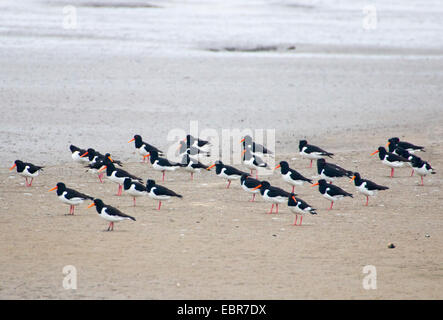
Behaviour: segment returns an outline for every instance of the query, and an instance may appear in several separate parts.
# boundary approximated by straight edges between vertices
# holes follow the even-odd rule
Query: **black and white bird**
[[[143,157],[141,162],[145,161],[146,157],[144,157],[150,153],[150,152],[155,151],[160,155],[163,155],[163,152],[159,149],[154,146],[149,144],[142,140],[142,137],[139,135],[134,135],[134,136],[128,143],[135,141],[135,147],[140,155]]]
[[[185,144],[189,147],[193,147],[201,149],[203,151],[209,151],[211,144],[209,141],[198,138],[196,138],[190,134],[189,133],[183,141],[187,143]]]
[[[399,141],[401,140],[397,137],[393,137],[393,138],[388,139],[387,147],[400,147],[413,154],[414,153],[418,151],[426,152],[425,151],[423,146],[418,146],[408,142],[404,141]]]
[[[253,178],[247,173],[245,173],[241,176],[240,181],[242,189],[249,193],[250,193],[254,194],[251,200],[248,201],[253,202],[255,201],[255,195],[260,192],[260,188],[255,188],[260,185],[260,181]]]
[[[189,154],[185,154],[182,158],[182,164],[186,164],[186,167],[184,167],[184,170],[190,172],[191,176],[191,180],[193,180],[194,173],[196,173],[201,171],[201,169],[208,169],[208,166],[200,162],[196,159],[191,157]]]
[[[99,160],[92,164],[91,163],[85,166],[86,169],[87,167],[87,171],[85,172],[89,172],[95,175],[97,175],[100,182],[101,183],[103,183],[102,177],[103,179],[104,172],[99,172],[101,168],[105,165],[103,161],[101,160]]]
[[[311,186],[313,187],[318,185],[319,187],[319,191],[323,196],[324,197],[330,201],[331,201],[331,205],[329,209],[327,210],[331,210],[333,207],[334,202],[335,202],[344,198],[345,197],[350,197],[354,198],[352,194],[345,191],[339,187],[330,183],[329,185],[325,179],[321,179],[316,183]]]
[[[251,175],[255,170],[256,174],[256,180],[258,177],[258,170],[261,168],[270,169],[268,164],[265,162],[258,156],[252,153],[252,150],[248,147],[247,147],[242,151],[243,159],[243,164],[248,168],[251,170]]]
[[[228,180],[228,184],[227,187],[228,189],[230,185],[232,180],[238,180],[240,179],[242,175],[246,173],[231,166],[223,164],[223,162],[219,160],[217,160],[217,161],[205,170],[209,170],[215,166],[216,170],[216,175],[221,178]]]
[[[12,171],[15,167],[17,172],[21,176],[25,177],[27,187],[31,187],[32,185],[33,179],[39,175],[39,171],[42,171],[44,167],[42,166],[38,166],[34,165],[31,163],[24,162],[20,160],[16,160],[13,165],[8,169]],[[28,182],[28,178],[30,178],[31,179],[29,183]]]
[[[126,214],[125,214],[116,208],[112,206],[104,204],[102,200],[100,199],[94,199],[94,201],[90,206],[89,204],[88,208],[95,206],[98,213],[102,218],[110,222],[107,231],[113,231],[114,229],[114,224],[115,222],[119,222],[125,220],[131,220],[135,221],[137,220],[133,217]]]
[[[107,153],[104,155],[92,148],[88,148],[86,152],[80,156],[83,157],[81,158],[88,156],[88,157],[90,164],[94,164],[98,162],[104,162],[106,158],[111,154]],[[120,166],[123,166],[122,162],[118,160],[114,159],[111,161]]]
[[[145,157],[149,157],[151,163],[154,170],[163,172],[162,173],[162,181],[164,181],[165,177],[165,172],[168,171],[174,171],[180,168],[180,167],[184,167],[188,166],[185,164],[169,161],[168,159],[159,157],[159,156],[157,151],[151,151],[151,152],[144,156]]]
[[[242,143],[243,149],[249,148],[252,152],[254,154],[273,154],[273,152],[265,147],[264,145],[254,142],[251,136],[250,135],[246,135],[240,142]]]
[[[57,195],[59,200],[66,204],[70,204],[70,209],[69,213],[70,215],[74,215],[75,206],[77,206],[83,203],[84,201],[88,199],[93,200],[94,198],[88,195],[79,192],[73,189],[67,188],[65,184],[61,182],[58,182],[56,186],[48,191],[52,191],[57,190]]]
[[[421,177],[421,183],[422,187],[424,185],[423,181],[423,177],[429,174],[435,174],[436,172],[431,166],[429,163],[417,157],[413,157],[412,160],[412,167],[415,172]]]
[[[274,206],[274,203],[276,206],[276,214],[278,214],[278,206],[279,204],[287,202],[288,198],[291,194],[282,189],[277,187],[271,186],[269,182],[265,181],[261,181],[259,185],[251,190],[258,189],[260,189],[260,193],[265,201],[273,203],[272,204],[272,206],[270,210],[269,214],[272,214]]]
[[[187,146],[187,145],[185,141],[181,141],[180,140],[178,148],[180,157],[181,156],[188,154],[195,157],[209,157],[210,155],[209,151],[205,151],[198,147],[192,146]]]
[[[407,163],[412,169],[412,159],[415,157],[420,158],[418,157],[406,150],[398,146],[391,144],[390,143],[388,150],[388,151],[400,156],[404,158],[409,160],[409,162]],[[411,171],[411,177],[413,176],[414,172],[413,168]],[[394,146],[394,148],[390,147],[393,146]]]
[[[353,172],[345,169],[335,164],[326,162],[326,160],[324,159],[318,159],[317,162],[317,171],[321,179],[325,179],[327,181],[331,183],[337,178],[344,177],[349,177],[349,178],[353,176]]]
[[[71,155],[74,162],[89,162],[88,158],[84,157],[81,157],[81,155],[87,152],[86,150],[79,148],[76,146],[71,144],[70,147]]]
[[[310,205],[303,200],[299,198],[297,198],[295,194],[293,193],[292,192],[288,198],[288,206],[291,212],[295,213],[295,221],[293,225],[297,226],[298,213],[299,215],[300,213],[300,219],[299,226],[303,225],[302,224],[303,215],[306,213],[310,213],[312,215],[317,215],[316,209],[315,209]]]
[[[321,159],[327,157],[331,158],[335,154],[326,151],[314,145],[312,145],[308,144],[307,140],[300,140],[299,143],[299,148],[300,154],[301,156],[310,160],[310,168],[312,168],[313,159],[314,160]]]
[[[305,177],[295,170],[290,168],[288,162],[284,161],[282,161],[274,168],[276,169],[280,168],[280,171],[282,179],[287,183],[292,186],[292,193],[294,193],[295,187],[296,186],[302,186],[304,182],[308,182],[312,184],[312,180]]]
[[[125,179],[128,178],[132,179],[132,180],[141,182],[142,180],[141,178],[137,177],[122,169],[118,168],[116,168],[114,164],[112,158],[109,157],[109,156],[104,159],[104,165],[99,171],[99,172],[105,170],[106,170],[106,174],[107,178],[113,182],[118,184],[119,185],[117,194],[115,195],[119,196],[122,194],[123,184]]]
[[[385,190],[389,189],[388,187],[379,185],[371,181],[366,179],[362,179],[359,173],[355,172],[350,181],[354,181],[354,184],[358,192],[366,196],[366,202],[365,206],[368,206],[369,196],[375,196],[379,190]]]
[[[135,208],[136,204],[136,198],[139,197],[148,195],[145,185],[139,182],[133,180],[129,178],[125,178],[123,184],[123,188],[125,192],[126,193],[133,197],[133,205]]]
[[[156,184],[154,180],[150,179],[148,179],[146,185],[146,190],[148,194],[148,196],[155,200],[159,200],[159,205],[157,210],[160,210],[162,201],[164,201],[168,200],[172,197],[175,197],[182,198],[183,196],[163,186],[159,185]]]
[[[378,153],[379,154],[379,158],[382,162],[385,165],[390,167],[391,168],[391,172],[390,177],[393,178],[394,176],[394,169],[397,168],[403,167],[409,162],[411,162],[409,160],[393,153],[387,152],[385,148],[380,146],[377,151],[371,153],[371,157],[372,156]]]

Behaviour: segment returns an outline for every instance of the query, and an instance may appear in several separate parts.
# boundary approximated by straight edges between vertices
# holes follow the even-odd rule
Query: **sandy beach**
[[[382,30],[367,40],[325,42],[318,31],[316,41],[283,35],[282,39],[270,37],[278,22],[252,37],[237,16],[224,42],[218,38],[218,28],[198,34],[205,26],[182,23],[196,11],[196,21],[207,21],[209,10],[166,2],[159,8],[99,8],[83,1],[78,13],[98,17],[107,9],[112,17],[127,13],[139,29],[124,29],[121,20],[93,32],[85,21],[79,32],[51,29],[61,18],[47,19],[43,28],[29,30],[12,22],[19,8],[7,0],[3,12],[6,23],[0,31],[0,101],[2,114],[0,128],[0,299],[443,299],[443,219],[441,214],[443,153],[443,45],[435,39],[441,27],[430,13],[428,37],[413,29],[409,37],[427,44],[411,41],[403,34],[389,42]],[[188,132],[192,121],[197,121],[200,129],[211,128],[221,135],[223,129],[275,129],[275,162],[284,160],[309,178],[318,175],[298,153],[298,141],[303,138],[336,154],[332,161],[390,189],[369,200],[369,207],[363,206],[365,199],[345,177],[336,184],[355,195],[338,203],[328,212],[329,203],[316,189],[305,185],[296,189],[297,195],[318,209],[318,216],[304,216],[302,226],[292,226],[294,215],[282,204],[279,214],[267,214],[271,205],[258,196],[256,204],[248,201],[250,197],[235,181],[227,191],[225,182],[211,172],[202,172],[192,181],[184,170],[168,174],[164,185],[182,194],[184,198],[166,202],[158,212],[156,202],[148,198],[138,199],[135,208],[129,195],[115,196],[117,185],[107,180],[102,184],[81,165],[72,162],[69,146],[93,147],[123,161],[125,169],[144,178],[162,179],[150,164],[140,163],[133,144],[126,143],[136,134],[166,151],[174,143],[167,138],[172,129]],[[369,154],[395,136],[427,148],[420,156],[431,163],[438,174],[425,177],[424,187],[408,168],[396,170],[395,178],[389,178],[389,169]],[[87,202],[77,207],[75,216],[67,216],[69,208],[48,190],[60,181],[77,190],[98,197],[137,219],[116,224],[114,232],[105,232],[107,224]],[[46,167],[29,189],[15,171],[8,170],[16,158]],[[45,16],[61,10],[65,1],[42,2],[32,7],[30,24],[39,25]],[[76,290],[63,289],[63,266],[72,265],[77,268],[78,286]],[[365,265],[375,265],[377,272],[377,290],[365,290],[362,285]],[[178,18],[174,22],[187,27],[175,33],[165,27],[168,12]],[[134,10],[145,10],[155,22],[145,34],[141,23],[144,13],[133,14]],[[263,178],[289,191],[277,171]],[[310,17],[312,8],[290,7],[302,16]],[[229,17],[240,8],[218,7]],[[259,22],[266,7],[251,12]],[[314,7],[328,17],[320,0]],[[290,20],[282,8],[278,17]],[[233,46],[242,50],[225,50]],[[418,17],[426,17],[424,10]]]

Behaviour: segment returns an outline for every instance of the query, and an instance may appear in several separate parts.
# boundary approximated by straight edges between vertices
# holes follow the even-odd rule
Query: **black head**
[[[299,148],[301,152],[302,148],[308,144],[307,140],[300,140],[299,143]]]
[[[250,174],[248,173],[244,173],[244,175],[243,173],[240,180],[242,184],[249,176],[250,178]]]
[[[150,150],[149,156],[151,160],[151,162],[153,162],[158,159],[158,152],[154,150],[152,150],[151,152]]]
[[[322,179],[318,180],[319,187],[320,186],[326,186],[327,185],[327,181],[325,179]]]
[[[390,142],[390,144],[394,144],[394,145],[399,143],[400,141],[401,140],[397,137],[393,137],[389,139],[388,138],[388,142]]]
[[[66,185],[64,183],[60,182],[58,182],[56,186],[57,186],[57,190],[64,190],[66,189]]]
[[[129,178],[125,178],[123,185],[125,190],[128,190],[131,186],[132,180]]]
[[[297,202],[296,197],[295,199],[296,195],[295,193],[291,193],[289,197],[288,198],[288,205],[291,206],[295,206]]]
[[[20,160],[15,160],[14,165],[8,170],[12,170],[16,167],[18,169],[15,169],[19,172],[23,171],[24,167],[25,167],[23,162]]]
[[[142,139],[143,138],[139,135],[138,134],[134,135],[134,140],[137,141],[141,141]]]
[[[252,141],[253,141],[251,136],[249,135],[245,135],[242,141],[243,143],[247,145],[252,143]]]
[[[101,211],[105,205],[103,201],[100,199],[97,198],[93,200],[95,206],[98,213],[99,213],[100,215]]]
[[[264,190],[269,188],[271,185],[268,181],[261,181],[260,183],[261,187],[260,189]]]
[[[192,135],[188,134],[186,136],[186,141],[193,143],[195,140],[195,139]]]
[[[320,166],[324,166],[326,162],[326,160],[322,158],[321,159],[317,159],[317,165]]]
[[[282,161],[279,163],[281,168],[284,169],[289,169],[289,165],[288,162],[284,161]]]
[[[22,166],[24,165],[23,161],[19,160],[15,160],[15,162],[14,162],[17,167]]]
[[[151,188],[155,186],[155,180],[149,179],[148,178],[146,185],[147,190],[150,191]]]

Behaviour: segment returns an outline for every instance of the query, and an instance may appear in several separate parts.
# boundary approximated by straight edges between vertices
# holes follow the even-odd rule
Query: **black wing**
[[[37,166],[30,163],[24,163],[24,167],[29,166],[28,172],[29,171],[31,173],[35,173],[36,171],[41,170],[45,167],[41,166]]]
[[[142,181],[142,179],[131,174],[124,170],[116,168],[115,171],[116,171],[115,176],[119,178],[129,177],[130,178],[134,180]]]
[[[340,195],[353,197],[353,195],[349,193],[337,186],[331,184],[326,187],[326,189],[330,188],[329,189],[327,192],[330,196],[335,196]]]
[[[244,185],[248,188],[250,189],[253,188],[257,187],[261,183],[260,181],[253,178],[251,178],[247,177],[244,181]]]
[[[237,169],[233,167],[228,165],[224,165],[225,170],[225,174],[229,176],[232,175],[238,175],[240,176],[247,173]]]
[[[154,190],[154,194],[155,193],[158,195],[164,195],[175,196],[181,198],[182,198],[182,195],[180,195],[169,189],[163,186],[159,185],[155,185],[156,190]]]
[[[307,178],[302,175],[297,171],[293,169],[289,169],[289,170],[291,173],[290,175],[291,179],[296,180],[306,181],[312,184],[312,180]]]
[[[308,153],[312,153],[316,152],[326,156],[330,157],[335,154],[326,151],[314,145],[307,145],[306,148],[305,152]]]
[[[65,198],[70,199],[74,198],[78,198],[94,200],[94,197],[92,197],[88,195],[81,193],[73,189],[66,188],[67,193],[65,196]]]
[[[117,216],[129,218],[133,220],[134,221],[136,221],[137,220],[133,217],[126,214],[122,212],[116,208],[108,205],[105,206],[106,210],[106,213],[111,216]]]
[[[366,182],[366,188],[371,191],[374,190],[385,190],[389,189],[388,187],[379,185],[369,180],[363,180],[363,182]]]
[[[271,186],[268,190],[268,196],[271,197],[281,196],[284,197],[289,197],[291,194],[288,192],[282,189],[277,187],[273,187]]]

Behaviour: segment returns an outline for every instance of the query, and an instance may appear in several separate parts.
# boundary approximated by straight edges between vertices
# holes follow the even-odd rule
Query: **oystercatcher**
[[[160,210],[162,201],[164,201],[170,199],[171,197],[175,197],[182,198],[182,195],[178,194],[171,190],[163,186],[159,185],[156,184],[154,180],[148,179],[147,181],[146,188],[149,197],[159,201],[159,205],[157,210]]]
[[[81,149],[71,144],[70,146],[71,154],[73,161],[78,162],[89,162],[88,158],[82,157],[80,156],[83,154],[88,151]]]
[[[256,155],[254,155],[249,147],[247,147],[242,151],[243,159],[243,164],[251,170],[251,175],[255,169],[256,173],[256,180],[258,177],[258,170],[259,168],[263,168],[270,169],[267,163],[262,160],[261,158]]]
[[[145,186],[141,183],[140,183],[129,178],[125,178],[123,184],[124,191],[133,197],[133,205],[135,208],[136,204],[136,197],[144,196],[147,195],[147,191]]]
[[[291,194],[282,189],[277,187],[271,186],[269,182],[265,181],[261,181],[259,185],[251,190],[260,189],[260,193],[265,201],[273,203],[270,212],[267,213],[272,214],[274,206],[275,203],[276,207],[276,214],[278,214],[278,205],[287,201],[287,200],[290,195]]]
[[[330,183],[329,185],[325,179],[321,179],[316,183],[311,186],[313,187],[318,185],[319,187],[319,191],[324,197],[330,201],[331,201],[331,205],[329,209],[327,210],[331,210],[333,207],[334,202],[343,199],[343,198],[348,196],[353,198],[352,194],[345,191],[339,187]]]
[[[424,185],[423,181],[423,177],[429,174],[435,174],[436,172],[431,166],[429,163],[423,160],[418,157],[413,157],[412,160],[412,167],[415,172],[421,177],[421,183],[422,187]]]
[[[378,190],[385,190],[389,189],[388,187],[379,185],[369,180],[363,179],[361,177],[359,173],[355,172],[350,181],[354,181],[354,184],[358,192],[361,193],[366,196],[366,202],[365,206],[368,206],[369,196],[374,196],[376,195]]]
[[[387,147],[388,146],[394,145],[396,147],[400,147],[404,149],[410,153],[414,153],[418,151],[422,151],[425,152],[424,147],[422,146],[417,146],[413,144],[408,142],[402,141],[397,137],[393,137],[393,138],[388,139]]]
[[[394,168],[396,168],[403,167],[407,162],[408,164],[409,160],[403,157],[396,155],[397,154],[387,152],[385,148],[380,146],[377,151],[371,153],[371,156],[376,155],[374,154],[379,153],[379,157],[383,164],[387,165],[387,166],[391,167],[391,173],[390,175],[392,179],[394,176]]]
[[[185,167],[188,165],[184,164],[170,161],[168,159],[159,157],[159,156],[157,151],[152,151],[143,157],[147,158],[145,157],[150,157],[150,161],[154,170],[160,171],[163,173],[162,180],[163,181],[164,181],[165,175],[165,171],[174,171],[181,167]]]
[[[313,215],[317,215],[316,209],[315,209],[310,205],[303,200],[299,198],[296,198],[294,193],[291,193],[289,197],[288,198],[288,206],[291,212],[295,213],[295,221],[293,225],[297,227],[297,222],[298,214],[300,214],[300,220],[299,227],[300,225],[301,227],[302,223],[303,214],[308,213],[309,213]]]
[[[233,167],[228,165],[223,164],[223,162],[219,160],[217,160],[217,161],[205,170],[209,170],[215,166],[216,168],[216,175],[221,178],[228,180],[228,184],[227,187],[228,189],[230,185],[232,180],[236,180],[240,179],[243,174],[245,174],[246,173]]]
[[[133,217],[123,213],[119,210],[112,206],[104,204],[102,200],[100,199],[94,199],[94,202],[87,207],[90,208],[94,206],[95,206],[98,213],[102,218],[110,222],[109,226],[107,230],[108,231],[113,231],[114,227],[114,222],[117,222],[125,220],[131,220],[135,221],[137,220]]]
[[[210,146],[210,142],[209,141],[193,137],[192,135],[188,134],[184,140],[182,141],[185,141],[188,147],[192,146],[207,151]]]
[[[203,164],[196,159],[192,158],[191,158],[189,154],[185,154],[182,159],[182,164],[186,164],[186,167],[184,167],[185,170],[191,173],[191,180],[193,180],[193,177],[194,173],[202,171],[200,170],[203,169],[208,169],[208,166]]]
[[[106,170],[106,172],[107,178],[113,182],[117,183],[119,186],[118,191],[116,195],[119,196],[122,194],[123,183],[124,183],[125,178],[129,178],[133,180],[141,182],[143,180],[142,179],[133,175],[122,169],[118,168],[116,168],[111,157],[109,156],[104,159],[104,165],[100,170],[99,168],[99,172],[105,170]]]
[[[331,163],[327,163],[325,159],[318,159],[317,162],[317,171],[321,178],[331,183],[337,178],[343,177],[345,176],[349,177],[349,178],[353,176],[353,172],[345,169],[335,164]]]
[[[103,183],[103,180],[102,180],[104,173],[98,171],[105,165],[104,162],[101,160],[99,160],[92,164],[89,164],[84,167],[88,169],[87,171],[92,172],[90,173],[95,174],[97,175],[100,182],[101,183]]]
[[[250,135],[246,135],[240,142],[242,143],[243,147],[243,149],[249,148],[254,154],[258,153],[265,154],[273,154],[273,152],[262,145],[254,142],[251,136]]]
[[[418,157],[416,156],[404,149],[398,146],[394,145],[394,148],[390,147],[393,145],[391,143],[389,146],[389,152],[391,152],[404,158],[409,160],[410,162],[406,163],[412,168],[412,159],[414,157]],[[412,177],[414,173],[414,170],[412,169],[411,176]]]
[[[292,186],[292,193],[294,193],[295,187],[295,186],[299,186],[303,185],[304,182],[308,182],[312,184],[312,180],[305,177],[295,170],[290,168],[288,162],[284,161],[282,161],[274,168],[276,169],[280,168],[280,171],[282,179],[290,185]]]
[[[210,153],[199,148],[200,147],[191,146],[187,146],[186,142],[185,141],[181,141],[180,140],[178,150],[179,148],[179,155],[182,156],[186,154],[199,157],[210,157]]]
[[[314,145],[310,145],[306,140],[300,140],[299,143],[299,147],[300,155],[305,158],[310,159],[310,167],[308,168],[312,168],[312,166],[313,160],[320,159],[327,157],[331,158],[335,154],[326,151]]]
[[[8,170],[14,170],[12,169],[16,168],[17,173],[22,176],[25,177],[26,182],[26,186],[28,187],[32,186],[32,184],[34,177],[38,176],[39,172],[39,171],[43,171],[44,166],[38,166],[34,165],[31,163],[23,162],[20,160],[16,160],[13,166]],[[30,181],[28,184],[28,177],[32,179]]]
[[[86,152],[80,156],[83,157],[81,158],[88,156],[88,157],[90,164],[94,164],[97,162],[104,162],[107,157],[111,155],[108,153],[107,153],[104,155],[92,148],[88,148]],[[120,166],[123,166],[121,161],[114,159],[111,161]]]
[[[88,199],[93,200],[94,198],[88,195],[79,192],[73,189],[67,188],[65,184],[61,182],[58,182],[56,186],[48,191],[52,191],[57,190],[57,195],[59,200],[65,203],[70,205],[70,209],[69,213],[70,215],[74,215],[75,206],[76,206],[82,203],[86,200]]]
[[[150,152],[155,151],[159,154],[163,156],[163,152],[154,146],[151,145],[143,141],[141,136],[139,135],[134,135],[133,140],[132,138],[128,143],[135,141],[135,147],[140,155],[143,157],[141,161],[145,161],[145,156],[149,154]]]
[[[246,173],[243,173],[240,179],[241,186],[245,191],[253,194],[252,200],[248,200],[253,203],[255,199],[255,195],[260,192],[259,188],[255,188],[260,185],[260,181],[250,177],[250,174]]]

